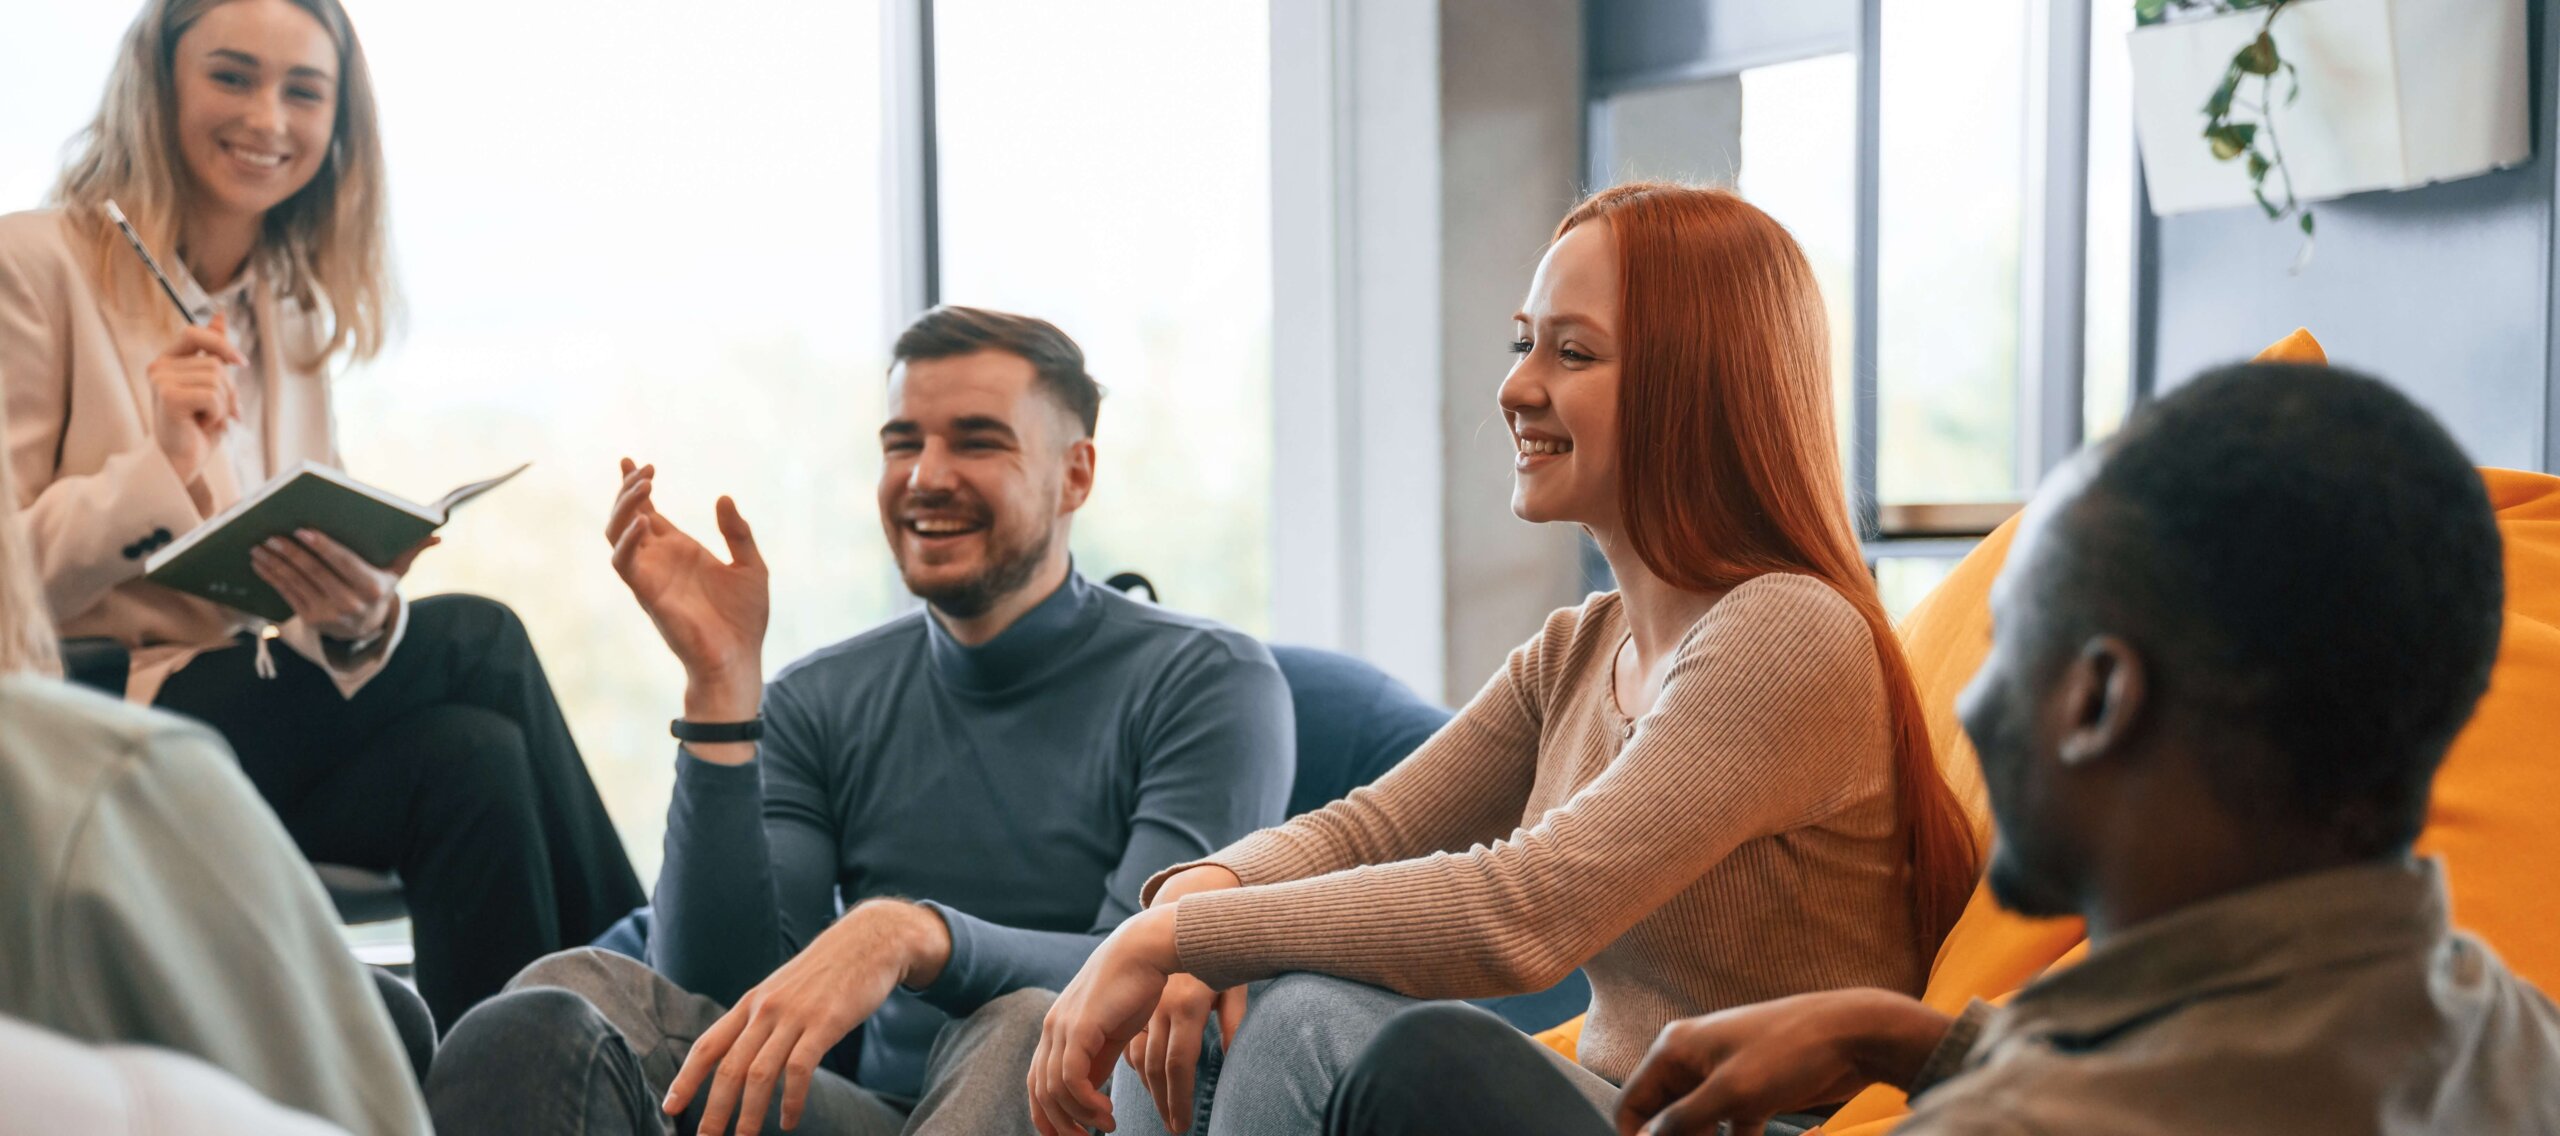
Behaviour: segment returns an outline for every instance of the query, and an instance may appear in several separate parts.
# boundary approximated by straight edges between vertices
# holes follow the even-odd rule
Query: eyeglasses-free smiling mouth
[[[958,537],[981,531],[985,526],[984,522],[976,518],[926,514],[909,516],[903,520],[901,527],[916,536],[930,540]]]
[[[1515,430],[1515,470],[1528,471],[1540,465],[1558,460],[1574,451],[1571,439],[1528,430]]]
[[[289,151],[252,146],[217,139],[217,147],[241,177],[261,179],[284,170],[295,156]]]

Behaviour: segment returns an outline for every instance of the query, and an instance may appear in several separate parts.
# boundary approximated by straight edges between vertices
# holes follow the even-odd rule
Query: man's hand
[[[1716,1133],[1718,1124],[1730,1122],[1732,1136],[1761,1136],[1770,1117],[1842,1100],[1878,1080],[1906,1087],[1953,1024],[1952,1019],[1906,996],[1878,989],[1852,989],[1788,997],[1676,1022],[1664,1029],[1625,1086],[1615,1123],[1622,1136]]]
[[[1081,1136],[1091,1128],[1114,1129],[1109,1097],[1101,1091],[1117,1055],[1147,1023],[1177,965],[1174,935],[1175,906],[1157,906],[1125,920],[1091,956],[1049,1009],[1026,1081],[1031,1117],[1040,1136]]]
[[[925,986],[948,961],[948,929],[933,911],[900,901],[873,900],[858,906],[728,1010],[691,1048],[661,1107],[670,1115],[682,1114],[708,1079],[711,1088],[698,1131],[708,1135],[727,1131],[734,1116],[736,1136],[757,1134],[778,1087],[781,1095],[781,1128],[796,1128],[822,1057],[874,1013],[898,985]]]
[[[769,576],[749,527],[732,500],[724,496],[717,502],[717,521],[730,555],[726,564],[656,511],[651,498],[655,466],[637,466],[625,457],[620,491],[606,529],[606,538],[613,546],[613,565],[687,672],[685,717],[700,721],[743,721],[756,715],[761,701],[761,650],[769,616]],[[753,746],[699,747],[696,753],[712,760],[752,758]],[[737,751],[716,756],[710,750]]]

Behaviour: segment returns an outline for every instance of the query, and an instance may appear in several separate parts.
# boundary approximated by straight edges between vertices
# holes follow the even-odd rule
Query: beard
[[[901,552],[899,559],[902,578],[910,592],[951,619],[972,619],[984,614],[1006,597],[1024,588],[1048,558],[1054,537],[1045,527],[1029,539],[1008,539],[997,527],[989,526],[984,564],[979,571],[963,578],[919,580]]]

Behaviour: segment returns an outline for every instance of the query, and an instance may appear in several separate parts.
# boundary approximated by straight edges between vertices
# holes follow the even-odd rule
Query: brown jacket
[[[48,209],[0,216],[0,384],[6,391],[6,448],[51,611],[65,636],[111,636],[135,651],[128,698],[149,703],[163,680],[203,649],[223,645],[250,623],[238,612],[141,580],[143,561],[150,549],[182,535],[241,496],[229,463],[216,455],[191,483],[181,481],[153,440],[158,416],[147,366],[174,341],[181,323],[163,298],[135,312],[113,301],[93,275],[82,240],[65,210]],[[291,365],[316,331],[311,316],[258,288],[253,304],[260,331],[250,365],[264,382],[265,467],[279,471],[303,460],[338,466],[327,376]],[[286,644],[326,667],[317,637],[294,620],[281,628]],[[167,268],[172,250],[155,250]]]
[[[1902,1136],[2104,1133],[2137,1136],[2215,1132],[2333,1136],[2471,1136],[2560,1132],[2560,1016],[2547,998],[2511,973],[2481,942],[2450,930],[2441,869],[2432,861],[2346,868],[2271,884],[2178,911],[2111,937],[2078,965],[2034,982],[2002,1009],[1976,1002],[1923,1070]]]

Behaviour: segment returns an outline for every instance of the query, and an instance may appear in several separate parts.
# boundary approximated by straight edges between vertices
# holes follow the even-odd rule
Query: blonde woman
[[[254,564],[297,613],[271,634],[239,613],[143,581],[142,560],[299,460],[339,464],[328,395],[331,371],[379,352],[394,301],[386,254],[383,160],[364,53],[338,0],[150,0],[126,36],[100,110],[45,209],[0,218],[0,379],[7,391],[7,449],[48,605],[65,635],[112,638],[132,653],[125,694],[212,724],[309,858],[399,872],[417,934],[419,988],[446,1023],[537,956],[587,940],[644,898],[520,623],[501,605],[468,596],[404,601],[398,583],[414,553],[377,568],[316,531],[268,542]],[[102,212],[110,197],[130,216],[204,326],[183,322]]]

